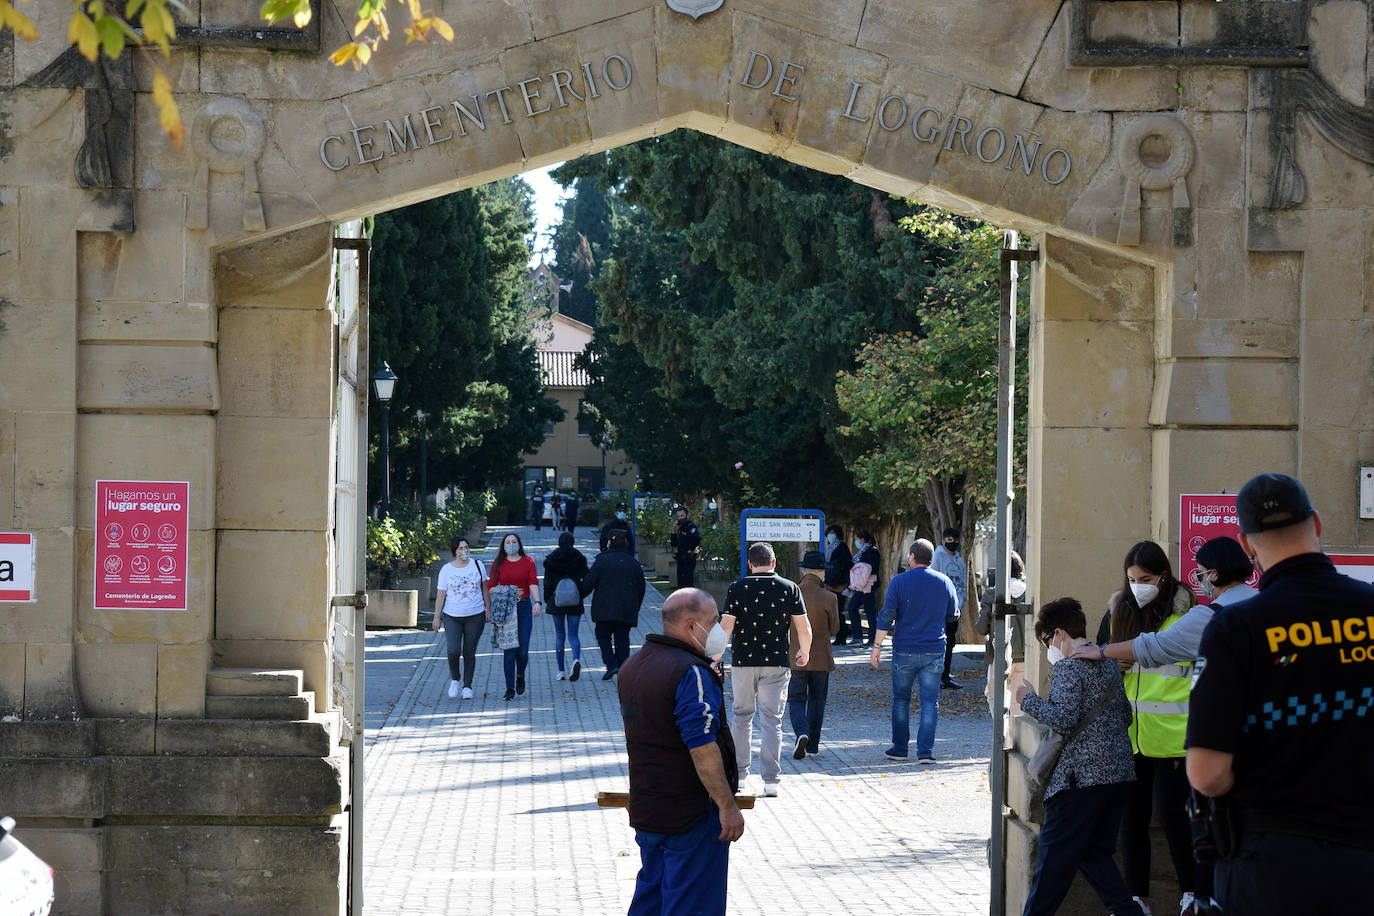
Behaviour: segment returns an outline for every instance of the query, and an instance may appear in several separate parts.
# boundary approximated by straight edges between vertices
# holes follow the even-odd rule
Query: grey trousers
[[[749,775],[752,756],[752,734],[755,711],[760,715],[760,775],[766,783],[779,779],[783,712],[790,676],[790,669],[786,667],[731,666],[731,675],[733,705],[732,736],[736,746],[737,765],[741,782]]]

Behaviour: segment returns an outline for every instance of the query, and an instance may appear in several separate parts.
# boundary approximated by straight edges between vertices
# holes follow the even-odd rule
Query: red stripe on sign
[[[0,533],[0,544],[28,544],[32,543],[33,535],[25,533]]]
[[[32,592],[25,590],[0,590],[0,601],[22,601],[26,602],[32,600]]]

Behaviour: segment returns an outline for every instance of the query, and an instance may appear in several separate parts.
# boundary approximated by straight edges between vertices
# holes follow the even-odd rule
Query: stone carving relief
[[[1269,144],[1273,163],[1266,205],[1274,209],[1286,209],[1301,203],[1306,196],[1306,180],[1295,157],[1296,117],[1298,110],[1303,111],[1322,135],[1340,150],[1366,163],[1374,164],[1374,108],[1355,106],[1310,70],[1291,69],[1266,74],[1272,101],[1269,129]]]
[[[265,144],[264,120],[245,99],[221,96],[206,104],[195,116],[190,133],[193,148],[201,161],[196,173],[194,188],[188,207],[187,224],[190,229],[206,229],[209,224],[209,190],[211,173],[242,176],[243,210],[243,226],[246,231],[260,231],[266,228],[257,174],[257,163]]]
[[[677,12],[690,16],[695,20],[722,7],[724,0],[667,0],[668,7]]]
[[[1117,243],[1126,246],[1139,246],[1141,239],[1141,191],[1172,189],[1173,225],[1173,244],[1180,246],[1191,245],[1193,214],[1185,180],[1194,162],[1195,146],[1191,132],[1180,120],[1166,113],[1143,116],[1130,123],[1120,134],[1117,151],[1118,162],[1127,179]]]
[[[69,47],[20,86],[26,87],[83,89],[84,135],[73,165],[77,186],[96,192],[97,201],[108,210],[107,218],[94,222],[111,231],[128,232],[134,231],[133,182],[134,160],[134,95],[131,56],[127,54],[115,62],[103,57],[94,64],[81,55],[76,47]]]

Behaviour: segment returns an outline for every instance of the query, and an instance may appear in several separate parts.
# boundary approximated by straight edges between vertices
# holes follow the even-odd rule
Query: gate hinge
[[[361,590],[352,595],[334,595],[331,600],[331,605],[337,607],[345,606],[360,609],[365,609],[368,604],[368,596],[366,591]]]

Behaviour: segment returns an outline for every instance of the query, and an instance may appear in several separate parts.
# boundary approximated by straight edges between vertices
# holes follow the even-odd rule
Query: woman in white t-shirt
[[[451,680],[448,689],[448,698],[455,698],[459,695],[460,679],[463,699],[471,699],[477,645],[490,614],[490,602],[486,581],[486,573],[479,560],[470,557],[470,546],[467,538],[461,536],[450,542],[453,560],[441,568],[438,577],[433,630],[438,631],[442,625],[445,632]]]

